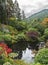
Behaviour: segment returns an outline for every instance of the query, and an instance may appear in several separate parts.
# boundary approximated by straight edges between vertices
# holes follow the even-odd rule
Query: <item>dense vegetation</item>
[[[20,11],[18,3],[17,2],[18,7],[17,5],[17,12],[19,8],[19,11],[17,15],[11,15],[13,14],[12,11],[8,10],[11,12],[9,13],[7,9],[4,9],[4,6],[1,4],[4,3],[5,5],[5,1],[1,2],[0,0],[0,5],[1,3],[0,8],[1,8],[0,11],[1,15],[0,16],[0,64],[3,65],[29,65],[27,64],[23,61],[18,59],[13,59],[18,56],[18,53],[16,53],[16,50],[24,50],[29,44],[31,47],[31,49],[36,50],[38,52],[36,56],[35,54],[35,59],[34,63],[29,64],[32,65],[48,65],[48,18],[44,18],[44,20],[42,17],[42,22],[40,19],[36,18],[32,20],[31,19],[29,23],[28,20],[24,20],[23,21],[20,17]],[[9,1],[11,0],[8,0],[8,2],[10,5],[8,9],[11,7],[13,11],[13,6],[15,9],[15,6],[12,1],[13,0]],[[44,46],[40,48],[41,47],[39,47],[41,43],[39,42],[43,42],[46,43],[42,45]],[[23,11],[23,16],[24,18],[23,19],[25,18],[24,12]],[[8,12],[8,16],[6,15]],[[6,7],[8,7],[7,5]],[[2,14],[1,12],[2,10]],[[16,5],[16,2],[15,3]],[[44,49],[41,49],[42,48]]]

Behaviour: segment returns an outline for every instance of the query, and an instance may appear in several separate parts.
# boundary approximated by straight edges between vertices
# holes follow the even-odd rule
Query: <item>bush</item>
[[[7,62],[2,65],[13,65],[8,62]]]
[[[43,65],[38,62],[36,63],[32,63],[29,65]]]
[[[18,56],[18,53],[10,53],[9,56],[10,58],[14,58]]]
[[[44,32],[45,38],[48,39],[48,28],[46,28]]]
[[[48,48],[44,48],[40,50],[39,51],[35,58],[35,62],[38,62],[42,64],[43,65],[48,65]]]
[[[16,60],[16,65],[28,65],[28,64],[21,60]]]
[[[3,65],[4,61],[3,59],[0,59],[0,64]]]
[[[40,63],[36,63],[35,65],[42,65]]]

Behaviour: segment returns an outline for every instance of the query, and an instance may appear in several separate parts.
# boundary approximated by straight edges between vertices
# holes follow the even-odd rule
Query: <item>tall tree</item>
[[[2,22],[3,24],[6,19],[6,13],[5,4],[5,0],[0,0],[0,16],[1,24]]]
[[[21,20],[21,17],[19,5],[17,1],[18,0],[15,0],[14,5],[14,14],[17,19],[17,20]]]
[[[24,21],[25,18],[25,14],[23,9],[22,11],[22,18]]]
[[[7,23],[8,19],[9,18],[12,16],[13,16],[13,1],[11,0],[0,0],[0,18],[1,22],[7,24],[8,22]]]
[[[11,0],[7,0],[6,8],[8,17],[12,17],[13,15],[13,1]]]

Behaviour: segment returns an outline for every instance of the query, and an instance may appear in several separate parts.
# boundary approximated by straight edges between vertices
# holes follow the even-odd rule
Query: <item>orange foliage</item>
[[[47,25],[48,23],[48,18],[45,18],[41,24],[43,25]]]

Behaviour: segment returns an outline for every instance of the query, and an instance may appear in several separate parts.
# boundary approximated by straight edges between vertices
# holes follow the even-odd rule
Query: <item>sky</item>
[[[17,0],[19,4],[19,6],[23,11],[24,9],[25,14],[27,17],[30,16],[30,15],[40,11],[40,10],[47,9],[48,9],[48,0]],[[13,1],[14,1],[15,0],[13,0]]]

